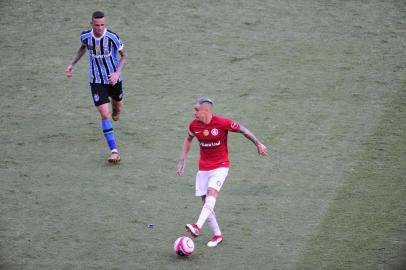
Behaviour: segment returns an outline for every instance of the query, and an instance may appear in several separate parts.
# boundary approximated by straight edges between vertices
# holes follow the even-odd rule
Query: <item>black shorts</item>
[[[117,82],[114,86],[109,84],[104,84],[90,83],[91,90],[92,94],[92,96],[95,106],[98,106],[110,102],[110,98],[116,101],[121,101],[123,98],[122,80],[121,82]]]

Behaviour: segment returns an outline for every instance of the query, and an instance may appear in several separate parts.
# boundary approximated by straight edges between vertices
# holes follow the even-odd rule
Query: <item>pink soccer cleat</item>
[[[193,237],[196,238],[199,236],[201,229],[195,224],[186,224],[185,227],[186,230],[190,232]]]
[[[222,242],[223,238],[222,239],[222,235],[215,235],[207,244],[208,247],[215,247]]]

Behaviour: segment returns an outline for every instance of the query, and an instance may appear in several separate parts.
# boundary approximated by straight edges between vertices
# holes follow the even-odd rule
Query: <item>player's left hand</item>
[[[114,72],[116,73],[111,73],[113,74],[109,75],[109,84],[113,85],[114,86],[117,82],[119,78],[119,76],[120,76],[118,72]]]
[[[261,143],[260,143],[258,144],[257,145],[257,150],[259,155],[262,156],[266,156],[267,154],[267,147]]]

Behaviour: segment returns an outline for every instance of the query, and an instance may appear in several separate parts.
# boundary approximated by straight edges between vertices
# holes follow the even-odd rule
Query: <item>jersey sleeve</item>
[[[114,45],[117,49],[119,51],[121,51],[124,47],[124,45],[120,39],[118,35],[114,34],[111,39]]]
[[[224,125],[227,130],[233,132],[238,132],[240,129],[240,125],[236,122],[230,119],[226,118],[224,122]]]
[[[193,123],[192,121],[189,125],[188,130],[188,134],[193,137],[196,135],[193,133],[193,128],[192,123]]]
[[[86,38],[82,35],[81,34],[80,39],[81,45],[87,47],[86,40]]]

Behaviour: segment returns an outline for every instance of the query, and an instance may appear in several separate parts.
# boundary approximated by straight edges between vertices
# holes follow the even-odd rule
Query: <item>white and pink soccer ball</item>
[[[190,238],[185,236],[181,236],[176,240],[173,247],[176,254],[180,256],[191,256],[194,250],[194,242]]]

